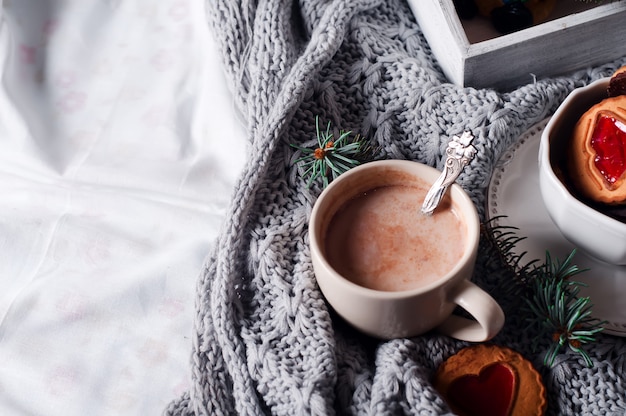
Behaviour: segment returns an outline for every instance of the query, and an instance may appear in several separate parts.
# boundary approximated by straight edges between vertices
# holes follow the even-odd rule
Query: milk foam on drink
[[[445,197],[432,215],[428,216],[421,214],[420,209],[429,186],[426,182],[414,182],[409,185],[392,185],[377,187],[356,196],[342,206],[335,214],[329,224],[325,239],[325,252],[330,265],[342,276],[361,286],[382,291],[401,291],[414,289],[428,285],[446,275],[457,263],[462,256],[466,247],[466,229],[458,213],[451,204],[449,197]]]

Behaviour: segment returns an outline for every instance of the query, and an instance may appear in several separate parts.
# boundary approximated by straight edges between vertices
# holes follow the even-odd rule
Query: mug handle
[[[501,329],[504,325],[505,319],[504,313],[499,305],[489,294],[467,279],[463,279],[452,294],[451,301],[464,309],[472,315],[476,320],[472,320],[452,314],[438,328],[439,331],[446,335],[460,340],[472,342],[481,342],[489,340],[495,336]]]

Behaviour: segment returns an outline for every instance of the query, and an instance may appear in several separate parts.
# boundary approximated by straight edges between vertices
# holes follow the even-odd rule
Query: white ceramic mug
[[[474,342],[482,342],[490,339],[498,333],[504,324],[504,313],[495,300],[484,291],[470,281],[473,273],[480,235],[480,222],[474,205],[469,197],[460,186],[453,184],[448,190],[452,206],[460,218],[461,226],[466,227],[464,250],[451,270],[427,285],[406,290],[392,291],[375,290],[357,284],[341,275],[331,266],[326,255],[325,239],[329,224],[339,209],[350,200],[367,191],[391,185],[410,185],[411,180],[433,184],[440,174],[436,169],[416,162],[396,160],[383,160],[364,164],[343,174],[332,182],[320,195],[313,208],[309,225],[309,236],[313,266],[318,284],[328,302],[342,318],[359,330],[369,335],[384,339],[416,336],[436,328],[442,333],[458,339]],[[474,319],[469,319],[452,314],[457,305],[466,310]],[[423,215],[420,211],[421,206],[416,206],[414,215]]]

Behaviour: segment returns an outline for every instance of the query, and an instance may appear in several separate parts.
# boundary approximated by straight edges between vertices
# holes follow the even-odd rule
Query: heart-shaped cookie
[[[545,390],[540,376],[531,363],[518,353],[508,348],[494,345],[479,344],[463,349],[443,362],[436,371],[432,384],[455,413],[464,416],[484,416],[495,415],[518,416],[542,416],[547,404]]]
[[[448,398],[456,407],[463,410],[466,415],[487,416],[509,416],[516,395],[517,383],[517,376],[515,371],[509,364],[502,362],[496,362],[486,366],[480,370],[479,374],[467,374],[452,381],[447,391]]]

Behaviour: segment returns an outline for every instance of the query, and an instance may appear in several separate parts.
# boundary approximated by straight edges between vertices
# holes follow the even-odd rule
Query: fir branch
[[[491,261],[507,267],[510,275],[516,276],[512,284],[505,284],[503,281],[501,287],[507,294],[524,295],[528,292],[529,282],[534,278],[539,260],[536,259],[524,264],[526,252],[516,253],[515,249],[520,241],[527,239],[518,235],[519,228],[508,226],[495,225],[503,216],[493,217],[489,222],[482,225],[481,235],[486,239],[487,248],[491,251],[489,257]]]
[[[546,252],[546,262],[540,269],[532,283],[533,287],[533,296],[526,299],[527,306],[533,315],[527,319],[539,323],[539,332],[535,340],[535,345],[544,337],[552,338],[552,343],[549,347],[543,362],[548,366],[552,366],[558,353],[566,347],[581,355],[588,366],[593,366],[591,359],[583,348],[584,344],[595,342],[595,335],[602,331],[601,321],[591,317],[591,309],[592,305],[588,297],[579,297],[580,287],[585,285],[570,278],[585,271],[572,264],[575,250],[562,262],[552,261],[550,254]]]
[[[525,264],[521,261],[526,253],[515,254],[516,245],[525,238],[517,236],[517,228],[494,225],[498,218],[495,218],[484,226],[487,242],[499,252],[503,264],[509,268],[515,278],[509,293],[524,300],[524,305],[521,309],[527,323],[536,333],[532,346],[537,349],[538,345],[548,340],[549,345],[544,358],[544,364],[550,367],[554,364],[556,357],[563,349],[568,348],[582,357],[588,367],[593,367],[593,362],[583,347],[596,341],[596,337],[603,329],[605,322],[592,317],[592,304],[589,297],[579,297],[580,288],[586,285],[571,278],[586,271],[573,264],[575,249],[562,261],[553,259],[548,251],[543,265],[537,259]]]
[[[327,186],[333,180],[343,173],[373,158],[375,150],[365,139],[358,135],[351,139],[351,131],[340,131],[338,137],[335,141],[330,122],[326,125],[326,130],[320,130],[319,117],[315,116],[317,147],[308,148],[292,144],[290,145],[298,150],[303,154],[296,161],[304,170],[303,175],[308,177],[307,186],[310,187],[314,181],[321,178],[323,187]]]

